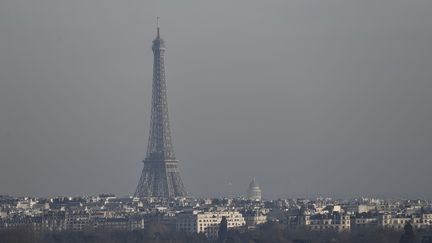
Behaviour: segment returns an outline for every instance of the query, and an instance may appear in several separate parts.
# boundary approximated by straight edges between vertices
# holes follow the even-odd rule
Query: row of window
[[[328,225],[326,224],[340,224],[340,220],[339,222],[337,221],[323,221],[325,222],[319,221],[310,221],[311,226],[312,225],[315,224],[317,225],[324,224]],[[350,224],[350,221],[346,221],[344,220],[343,219],[342,224]]]
[[[309,228],[314,229],[341,229],[339,228],[344,229],[349,229],[349,226],[341,226],[343,227],[337,226],[312,226]]]
[[[405,220],[393,220],[393,225],[394,224],[405,224],[409,222],[414,223],[427,223],[432,224],[432,220],[415,220],[407,219]],[[384,224],[391,224],[392,222],[391,220],[384,220]]]
[[[205,219],[201,220],[201,219],[197,221],[199,222],[220,222],[220,220],[215,219],[209,220]],[[227,221],[240,221],[240,219],[238,218],[233,219],[229,218],[228,217]]]

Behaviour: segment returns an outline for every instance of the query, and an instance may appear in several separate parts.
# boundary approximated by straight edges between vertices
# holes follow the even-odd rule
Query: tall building
[[[164,197],[169,198],[186,196],[187,194],[179,173],[178,166],[178,160],[175,159],[170,131],[168,112],[166,81],[165,76],[164,55],[166,50],[164,41],[160,36],[160,32],[159,25],[157,25],[157,35],[153,42],[152,48],[154,55],[152,92],[152,101],[150,130],[146,157],[143,162],[144,166],[139,182],[134,195],[136,197]]]
[[[249,185],[248,192],[247,190],[247,195],[248,199],[255,201],[260,201],[261,199],[261,190],[258,184],[256,183],[255,178],[254,178]]]

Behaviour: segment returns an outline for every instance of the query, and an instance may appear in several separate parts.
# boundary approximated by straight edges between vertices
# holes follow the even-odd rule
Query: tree
[[[414,243],[415,241],[415,236],[412,225],[408,222],[404,227],[404,232],[401,236],[399,242],[400,243]]]
[[[224,216],[223,216],[219,225],[218,238],[220,242],[222,242],[226,239],[228,230],[228,226],[226,217]]]

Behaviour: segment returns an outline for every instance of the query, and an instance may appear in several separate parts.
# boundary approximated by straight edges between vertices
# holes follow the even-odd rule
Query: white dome
[[[255,178],[254,178],[249,185],[248,191],[247,192],[247,196],[250,200],[259,201],[261,200],[261,190],[258,184],[255,180]]]

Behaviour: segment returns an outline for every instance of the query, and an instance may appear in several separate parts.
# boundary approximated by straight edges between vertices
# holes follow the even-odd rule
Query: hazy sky
[[[111,192],[121,195],[133,194],[140,175],[146,150],[150,118],[152,67],[151,43],[155,35],[155,17],[161,16],[161,34],[167,44],[166,60],[168,97],[174,146],[184,184],[192,196],[244,195],[250,180],[255,176],[266,198],[308,196],[349,197],[353,196],[418,197],[432,198],[432,0],[289,0],[269,1],[255,0],[227,1],[51,0],[0,0],[0,194],[25,195],[79,195]]]

